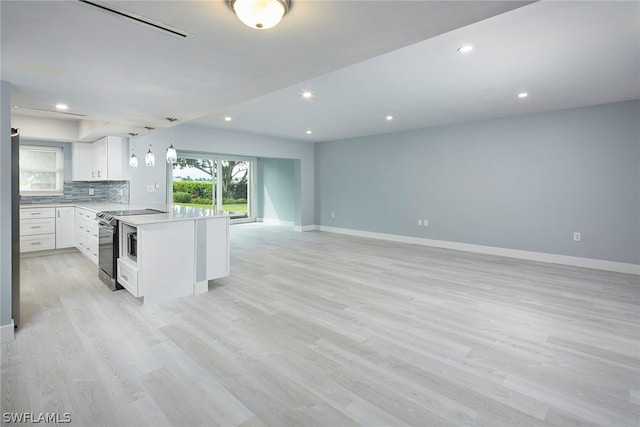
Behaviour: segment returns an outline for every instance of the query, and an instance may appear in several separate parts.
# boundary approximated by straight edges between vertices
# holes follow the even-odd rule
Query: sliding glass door
[[[254,159],[226,157],[203,154],[189,154],[179,153],[178,162],[173,165],[172,184],[172,198],[174,204],[214,209],[230,215],[233,222],[256,220],[253,211],[253,190],[255,186],[253,182],[255,163]]]

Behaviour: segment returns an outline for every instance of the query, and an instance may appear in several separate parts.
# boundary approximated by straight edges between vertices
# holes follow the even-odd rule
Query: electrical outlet
[[[422,226],[423,225],[423,221],[422,219],[418,219],[418,226]]]
[[[93,188],[90,188],[89,191],[89,195],[92,196],[96,193],[95,192]]]
[[[428,219],[424,219],[423,222],[423,226],[429,226],[429,221]]]
[[[331,214],[331,218],[335,218],[335,212],[332,211]]]
[[[574,232],[573,235],[573,240],[576,241],[581,241],[581,232]]]
[[[124,190],[122,189],[120,189],[120,196],[124,196]]]
[[[155,192],[156,190],[156,188],[154,184],[150,184],[148,185],[147,186],[147,192]]]

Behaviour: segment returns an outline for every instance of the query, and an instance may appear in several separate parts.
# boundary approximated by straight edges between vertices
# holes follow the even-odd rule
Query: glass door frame
[[[240,161],[249,163],[249,167],[247,171],[247,218],[230,219],[231,223],[238,223],[253,222],[257,221],[255,209],[256,185],[255,179],[256,177],[257,159],[253,157],[237,156],[212,153],[208,153],[177,150],[178,158],[197,159],[206,159],[214,162],[215,167],[215,171],[211,181],[216,194],[212,194],[216,203],[215,211],[222,211],[222,193],[223,189],[221,183],[217,183],[222,175],[222,161]],[[168,203],[173,203],[173,164],[167,164],[167,197]]]

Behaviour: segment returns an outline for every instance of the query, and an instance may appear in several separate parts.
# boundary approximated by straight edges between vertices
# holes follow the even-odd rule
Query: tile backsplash
[[[119,203],[129,204],[129,181],[93,181],[89,182],[81,181],[70,181],[64,183],[62,196],[22,196],[20,202],[22,204],[60,204],[82,202],[96,202]],[[94,195],[89,195],[90,189],[93,189]]]

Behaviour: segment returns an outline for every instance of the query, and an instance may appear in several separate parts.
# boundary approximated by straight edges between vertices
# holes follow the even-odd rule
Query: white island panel
[[[229,275],[230,264],[229,223],[229,217],[217,217],[195,221],[196,251],[196,260],[195,269],[196,279],[194,287],[194,295],[208,291],[208,281],[219,278],[225,277]]]
[[[137,261],[139,274],[138,279],[139,294],[144,297],[144,303],[155,303],[194,294],[195,277],[194,268],[195,244],[194,221],[178,221],[174,222],[149,223],[137,227],[138,237],[138,252]]]

